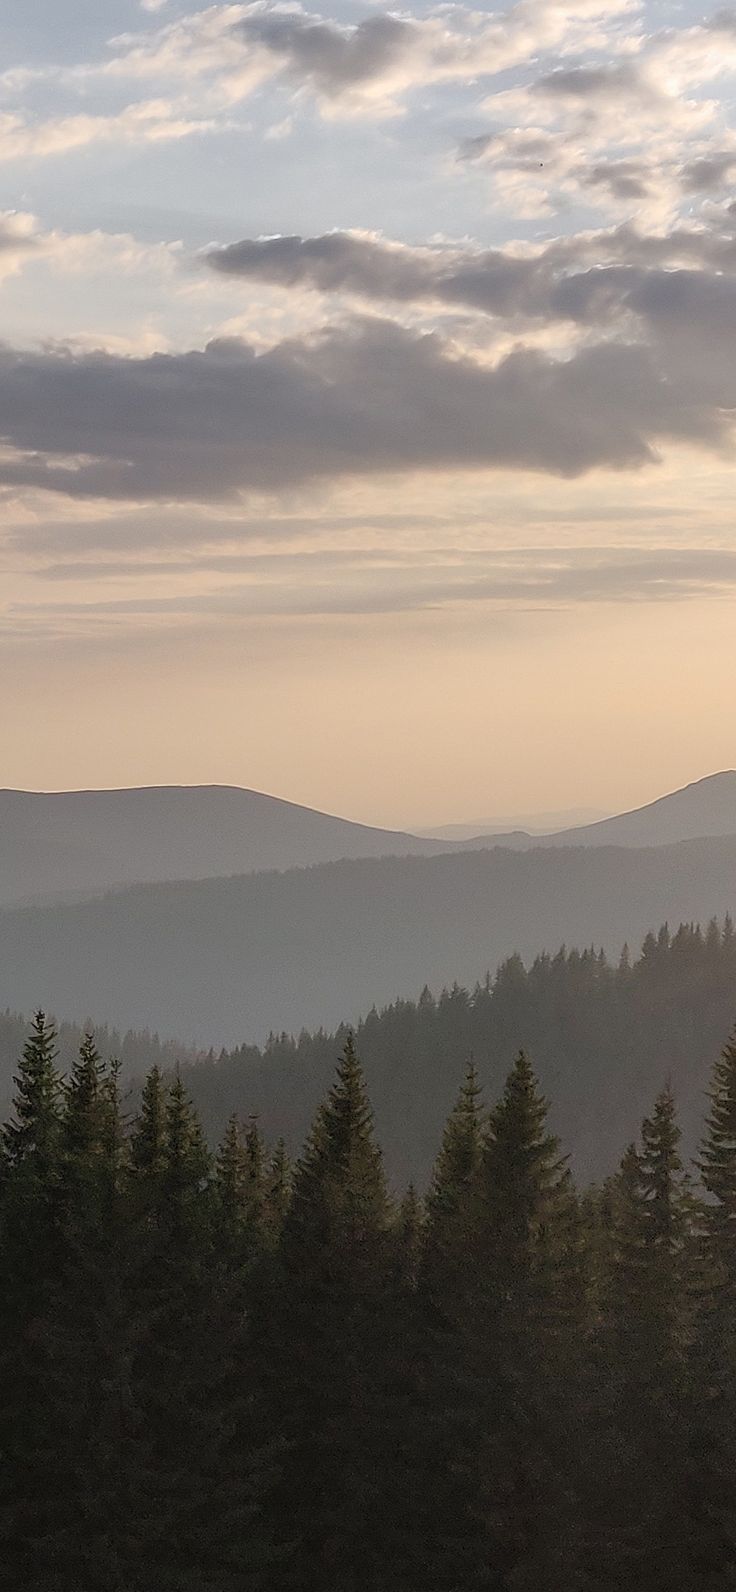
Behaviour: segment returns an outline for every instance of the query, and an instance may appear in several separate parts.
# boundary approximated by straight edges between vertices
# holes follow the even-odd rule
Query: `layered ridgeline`
[[[8,1585],[65,1592],[132,1587],[141,1592],[481,1592],[730,1592],[736,1564],[733,1470],[736,1457],[736,1250],[736,1043],[727,1045],[712,1071],[708,1118],[691,1176],[683,1163],[675,1099],[662,1088],[604,1188],[577,1193],[529,1060],[522,1052],[490,1097],[469,1068],[445,1126],[426,1202],[409,1187],[398,1202],[390,1197],[359,1060],[351,1037],[295,1165],[254,1125],[231,1120],[213,1157],[181,1078],[166,1087],[156,1069],[147,1077],[136,1119],[126,1125],[117,1078],[86,1039],[66,1086],[57,1073],[53,1032],[39,1012],[20,1062],[13,1114],[0,1135],[0,1374],[0,1552]]]
[[[446,832],[435,838],[367,826],[251,790],[228,786],[160,787],[46,793],[0,790],[0,906],[58,897],[95,894],[125,884],[214,877],[305,866],[351,858],[420,855],[500,844],[522,848],[544,845],[595,845],[657,846],[699,837],[736,835],[736,772],[724,772],[704,779],[631,813],[549,835],[520,832],[483,834],[454,843]]]
[[[522,1045],[532,1052],[544,1087],[552,1099],[552,1121],[571,1150],[579,1175],[601,1177],[613,1167],[621,1144],[631,1138],[649,1101],[668,1077],[677,1091],[687,1148],[693,1147],[702,1128],[703,1092],[712,1061],[736,1013],[736,936],[730,920],[647,935],[641,953],[609,961],[600,952],[565,950],[539,957],[528,967],[515,955],[471,991],[457,985],[434,998],[426,988],[418,1001],[400,1000],[357,1024],[357,1042],[363,1056],[391,1181],[399,1185],[411,1178],[425,1188],[445,1118],[471,1053],[490,1091],[498,1088],[513,1053]],[[346,1036],[346,1029],[273,1037],[263,1049],[248,1045],[198,1061],[179,1050],[183,1077],[197,1104],[210,1143],[216,1143],[231,1112],[256,1114],[269,1137],[284,1136],[293,1151],[301,1143]],[[115,1035],[100,1031],[97,1037],[102,1054],[122,1056],[127,1087],[153,1062],[170,1069],[177,1048],[146,1034]],[[25,1029],[22,1018],[0,1019],[0,1099],[8,1100]],[[62,1063],[68,1068],[82,1035],[69,1024],[61,1034]],[[136,1089],[126,1095],[126,1109],[135,1105]]]
[[[424,987],[438,989],[455,981],[471,986],[515,950],[527,961],[546,948],[596,944],[615,956],[624,942],[638,947],[652,924],[706,921],[736,909],[736,837],[707,839],[661,848],[554,848],[523,852],[500,848],[435,856],[351,860],[304,869],[223,879],[141,886],[93,900],[0,912],[0,1001],[22,1011],[43,1004],[65,1019],[86,1014],[117,1026],[175,1035],[197,1048],[264,1042],[269,1032],[332,1027]]]
[[[709,776],[633,810],[586,824],[558,829],[548,834],[513,832],[504,837],[477,835],[471,842],[475,846],[502,841],[515,846],[595,846],[608,845],[632,847],[660,846],[708,836],[736,835],[736,771],[728,770]]]
[[[0,790],[0,906],[69,894],[94,894],[119,885],[158,880],[206,878],[265,869],[283,869],[345,858],[437,853],[447,848],[441,842],[355,823],[255,791],[230,786],[154,787],[48,793]]]

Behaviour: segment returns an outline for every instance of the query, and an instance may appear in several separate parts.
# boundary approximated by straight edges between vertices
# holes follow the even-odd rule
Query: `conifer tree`
[[[261,1368],[267,1392],[268,1426],[281,1432],[285,1445],[284,1471],[271,1497],[271,1517],[285,1547],[292,1533],[296,1582],[299,1561],[310,1564],[313,1583],[325,1592],[354,1592],[373,1583],[383,1556],[381,1503],[394,1431],[386,1403],[388,1299],[394,1272],[391,1262],[391,1214],[380,1153],[374,1140],[371,1110],[352,1036],[348,1036],[332,1090],[318,1113],[308,1143],[294,1173],[292,1198],[284,1229],[283,1259],[288,1308],[271,1320],[262,1347]]]
[[[733,1034],[715,1065],[710,1093],[710,1111],[706,1124],[706,1135],[701,1151],[700,1168],[703,1185],[709,1198],[705,1213],[708,1255],[713,1275],[713,1288],[732,1298],[736,1298],[736,1033]]]
[[[603,1294],[600,1422],[608,1438],[598,1457],[605,1460],[605,1494],[608,1500],[609,1556],[620,1577],[659,1592],[698,1584],[690,1580],[689,1547],[693,1534],[688,1477],[687,1357],[691,1325],[691,1295],[688,1239],[692,1200],[679,1155],[680,1134],[672,1091],[667,1087],[658,1095],[652,1115],[642,1123],[641,1150],[628,1146],[612,1197],[612,1235],[608,1280]]]
[[[2,1131],[3,1170],[1,1250],[4,1283],[0,1292],[0,1384],[3,1390],[0,1422],[0,1559],[12,1585],[44,1585],[51,1571],[42,1543],[53,1543],[62,1525],[63,1506],[57,1501],[56,1456],[63,1448],[66,1409],[55,1372],[53,1349],[54,1309],[62,1267],[61,1174],[61,1081],[57,1068],[56,1031],[41,1011],[37,1012],[18,1067],[12,1118]]]
[[[290,1203],[291,1195],[292,1169],[284,1138],[278,1138],[268,1165],[267,1176],[267,1196],[266,1201],[268,1228],[271,1244],[276,1247],[280,1242]]]
[[[423,1258],[423,1280],[435,1299],[454,1311],[473,1272],[467,1263],[468,1253],[477,1242],[481,1208],[481,1165],[483,1157],[483,1117],[480,1088],[475,1067],[471,1060],[457,1100],[446,1125],[427,1200],[427,1216]]]
[[[413,1181],[409,1185],[399,1207],[397,1228],[398,1274],[401,1282],[411,1290],[417,1286],[420,1271],[424,1233],[424,1214],[422,1204]]]
[[[477,1261],[483,1281],[474,1315],[472,1342],[482,1428],[477,1438],[482,1456],[477,1472],[485,1534],[483,1557],[495,1575],[528,1592],[548,1586],[548,1566],[554,1565],[559,1584],[569,1584],[577,1525],[572,1434],[579,1424],[578,1387],[564,1379],[573,1362],[564,1363],[560,1353],[560,1322],[568,1307],[569,1282],[567,1240],[571,1194],[565,1159],[547,1125],[547,1107],[527,1055],[520,1051],[490,1117],[482,1168],[485,1221]]]
[[[56,1030],[40,1009],[34,1017],[30,1035],[25,1045],[17,1076],[12,1118],[3,1129],[3,1148],[5,1160],[11,1172],[18,1172],[22,1166],[26,1175],[34,1178],[39,1190],[52,1186],[58,1170],[62,1086],[56,1063],[58,1056]]]
[[[698,1164],[706,1196],[702,1211],[701,1286],[693,1354],[694,1396],[691,1418],[691,1486],[698,1530],[692,1533],[697,1560],[714,1589],[729,1586],[736,1569],[736,1511],[732,1499],[732,1480],[736,1464],[736,1213],[736,1035],[734,1031],[715,1064],[709,1094],[710,1107]]]

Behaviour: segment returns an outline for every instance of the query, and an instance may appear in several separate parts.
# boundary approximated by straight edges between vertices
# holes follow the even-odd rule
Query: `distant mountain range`
[[[544,846],[589,846],[612,845],[632,847],[661,846],[704,837],[736,835],[736,771],[725,771],[707,777],[632,811],[584,825],[542,835],[519,831],[501,836],[477,836],[469,843],[475,846],[503,843],[519,847]]]
[[[519,850],[555,846],[659,846],[702,837],[736,835],[736,772],[724,772],[707,778],[628,814],[543,835],[522,830],[467,837],[461,825],[432,838],[362,825],[254,791],[228,786],[162,787],[52,793],[0,790],[0,907],[67,897],[96,895],[115,887],[141,883],[216,878],[272,869],[285,870],[343,860],[397,856],[433,856],[445,852],[503,846]]]
[[[356,1019],[375,1005],[457,980],[471,985],[513,950],[527,958],[558,944],[601,945],[615,954],[626,939],[635,948],[652,923],[701,921],[736,913],[736,836],[700,839],[666,847],[552,847],[519,852],[505,847],[424,857],[348,860],[305,869],[221,879],[145,885],[91,900],[0,911],[0,1004],[28,1010],[41,1003],[66,1018],[88,1014],[123,1027],[152,1028],[197,1045],[231,1045],[264,1038],[270,1029],[294,1031]]]
[[[358,824],[250,790],[226,786],[196,786],[46,793],[0,790],[0,906],[65,895],[95,894],[123,884],[217,877],[267,869],[285,869],[343,859],[395,855],[433,855],[448,849],[442,842]]]

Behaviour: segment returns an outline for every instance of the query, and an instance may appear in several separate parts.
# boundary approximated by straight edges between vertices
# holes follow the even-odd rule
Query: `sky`
[[[0,14],[0,785],[39,789],[169,783],[238,783],[369,822],[415,827],[586,807],[615,812],[736,762],[734,434],[736,403],[736,10],[629,0],[520,0],[496,7],[329,2],[325,11],[296,3],[198,4],[184,0],[23,0]]]

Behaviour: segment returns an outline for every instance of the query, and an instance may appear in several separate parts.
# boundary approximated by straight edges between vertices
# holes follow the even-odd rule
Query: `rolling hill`
[[[540,846],[597,846],[608,845],[632,847],[663,846],[697,838],[736,835],[736,771],[724,771],[706,777],[637,809],[595,822],[542,835],[517,830],[503,835],[476,835],[468,844],[481,849],[490,844],[509,845],[519,849]]]
[[[513,950],[527,959],[550,945],[600,945],[615,953],[625,940],[636,946],[652,923],[707,920],[736,910],[736,836],[642,849],[620,847],[538,848],[525,852],[505,848],[419,857],[343,861],[279,873],[141,886],[94,900],[0,911],[0,1004],[28,1010],[41,1003],[65,1018],[87,1013],[125,1028],[151,1028],[200,1046],[263,1040],[268,1032],[332,1025],[423,987],[458,981],[472,984]]]
[[[440,853],[448,847],[442,842],[364,826],[250,790],[226,786],[194,786],[46,793],[0,790],[0,906],[69,894],[96,894],[118,885],[165,880],[206,878],[265,869],[285,869],[347,858]]]

